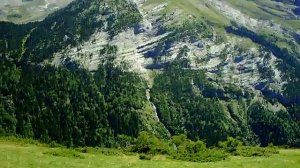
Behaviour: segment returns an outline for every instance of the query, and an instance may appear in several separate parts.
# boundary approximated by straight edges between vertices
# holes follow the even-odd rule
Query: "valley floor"
[[[139,156],[127,156],[123,155],[117,156],[109,156],[99,153],[89,153],[85,154],[77,152],[74,150],[58,148],[50,148],[42,145],[22,144],[16,142],[6,141],[0,141],[0,168],[16,168],[14,167],[22,168],[36,168],[40,167],[45,168],[53,168],[66,167],[71,168],[75,167],[77,168],[81,167],[100,168],[185,168],[211,168],[261,168],[300,168],[300,149],[288,150],[280,150],[280,154],[274,155],[270,157],[253,157],[249,158],[239,157],[232,157],[224,161],[211,163],[198,163],[188,162],[169,160],[162,156],[155,157],[150,161],[139,160]]]

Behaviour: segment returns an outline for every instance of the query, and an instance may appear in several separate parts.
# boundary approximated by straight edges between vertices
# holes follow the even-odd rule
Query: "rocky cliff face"
[[[166,65],[175,60],[184,52],[181,59],[185,59],[189,62],[186,68],[205,70],[209,79],[218,82],[219,84],[226,83],[234,84],[242,88],[249,89],[256,93],[266,90],[278,93],[283,93],[284,87],[288,81],[284,78],[285,74],[280,67],[282,60],[277,57],[264,46],[261,46],[247,39],[231,35],[225,32],[217,30],[213,26],[209,25],[208,20],[196,18],[197,12],[191,13],[191,12],[181,8],[172,2],[156,3],[151,3],[151,1],[133,1],[137,6],[142,17],[142,21],[138,23],[134,26],[123,31],[111,38],[105,30],[97,30],[84,42],[72,47],[67,47],[55,53],[51,64],[58,66],[62,64],[65,59],[71,59],[78,62],[85,68],[95,72],[99,63],[103,62],[105,58],[101,56],[100,52],[108,45],[117,46],[117,54],[116,65],[126,64],[131,71],[136,71],[150,81],[152,70],[163,70]],[[280,25],[269,20],[263,20],[252,17],[235,8],[225,1],[210,0],[203,3],[197,3],[195,8],[199,9],[205,5],[209,7],[208,9],[213,10],[218,13],[218,17],[224,17],[225,20],[232,21],[253,31],[258,32],[262,30],[268,31],[283,35],[293,39],[294,30],[287,29]],[[191,5],[193,1],[188,1],[186,5]],[[203,31],[196,29],[202,26]]]
[[[295,9],[293,10],[296,15],[300,15],[300,11],[299,7],[300,5],[300,1],[298,0],[274,0],[274,1],[283,3],[288,4],[295,5]]]

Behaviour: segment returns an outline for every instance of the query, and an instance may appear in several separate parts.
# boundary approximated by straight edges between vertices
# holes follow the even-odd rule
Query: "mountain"
[[[20,25],[8,22],[0,22],[0,54],[1,58],[0,93],[0,134],[15,134],[26,137],[30,137],[47,142],[55,141],[70,146],[98,145],[112,146],[121,141],[123,136],[135,137],[142,131],[148,131],[161,138],[167,138],[172,135],[185,134],[191,139],[204,139],[208,145],[214,145],[230,136],[239,137],[247,144],[260,144],[265,147],[267,144],[300,146],[300,80],[300,46],[300,23],[297,14],[297,1],[222,0],[182,0],[75,0],[65,7],[47,16],[44,20]]]

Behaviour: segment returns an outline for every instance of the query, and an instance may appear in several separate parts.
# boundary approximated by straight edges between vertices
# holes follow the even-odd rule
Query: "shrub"
[[[226,151],[226,152],[230,153],[234,153],[236,152],[238,147],[242,146],[242,142],[234,138],[230,137],[228,138],[227,139],[227,140],[223,142],[219,142],[218,145],[220,147]]]
[[[141,132],[141,133],[137,139],[136,138],[135,144],[132,148],[132,151],[135,152],[147,154],[169,154],[170,151],[169,146],[167,142],[163,140],[161,140],[156,137],[155,136],[145,132]]]
[[[176,152],[173,153],[172,156],[173,159],[188,161],[199,162],[213,162],[223,160],[227,158],[228,154],[227,155],[224,151],[216,149],[210,149],[206,148],[206,144],[202,141],[197,141],[195,142],[193,141],[188,140],[178,146]]]
[[[54,141],[51,141],[49,144],[50,149],[51,148],[61,147],[63,146]]]
[[[231,154],[234,155],[242,156],[246,157],[261,156],[269,156],[273,154],[277,154],[278,152],[278,151],[271,143],[267,148],[248,146],[243,146],[241,141],[231,137],[229,137],[226,141],[217,143],[219,144],[217,145],[226,152]]]
[[[151,160],[152,156],[144,154],[140,154],[139,157],[140,160]]]
[[[197,155],[198,157],[196,161],[201,162],[214,162],[224,160],[228,157],[228,154],[225,152],[221,150],[215,149],[209,149],[205,151],[203,151],[199,156],[199,154]]]
[[[125,135],[118,135],[116,139],[117,143],[119,147],[126,147],[130,146],[133,142],[133,138],[129,136]]]
[[[262,156],[270,156],[274,154],[278,154],[280,152],[274,147],[268,147],[264,148],[260,147],[252,147],[240,146],[242,147],[238,147],[236,153],[234,154],[241,156],[247,157]]]
[[[187,141],[187,136],[183,134],[179,134],[181,135],[174,136],[172,137],[171,142],[173,144],[177,147],[181,145],[182,144]]]
[[[80,152],[83,153],[88,153],[88,148],[84,148],[80,149]]]

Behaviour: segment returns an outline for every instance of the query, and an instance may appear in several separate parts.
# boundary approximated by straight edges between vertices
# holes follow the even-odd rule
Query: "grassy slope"
[[[206,0],[200,0],[202,1],[196,0],[187,0],[183,1],[173,0],[148,0],[144,6],[144,8],[147,10],[145,11],[150,10],[154,7],[158,5],[163,3],[167,3],[168,4],[167,8],[165,12],[170,13],[178,9],[182,10],[185,15],[181,16],[186,19],[188,15],[193,15],[198,18],[203,18],[204,20],[208,20],[212,22],[218,26],[222,26],[227,25],[229,24],[229,20],[225,18],[225,17],[221,15],[210,6],[206,3]]]
[[[300,28],[300,22],[295,20],[287,20],[279,16],[287,16],[291,14],[287,10],[283,10],[282,7],[278,7],[277,4],[269,0],[263,0],[265,1],[257,0],[226,0],[229,4],[238,9],[244,13],[254,18],[265,20],[272,20],[281,25],[287,28],[298,29]],[[207,0],[187,0],[183,1],[173,0],[148,0],[145,6],[161,4],[162,3],[169,3],[169,8],[172,12],[176,8],[182,9],[186,13],[191,14],[197,17],[204,17],[205,19],[217,24],[218,25],[229,25],[229,20],[217,12],[212,6],[208,5]],[[286,4],[285,8],[294,8],[291,6]],[[263,10],[263,8],[266,9],[267,10]]]
[[[5,20],[3,21],[8,21],[16,23],[26,23],[34,21],[42,20],[43,19],[48,15],[52,13],[58,9],[64,7],[68,4],[74,0],[48,0],[49,3],[48,8],[45,8],[46,3],[45,0],[36,0],[29,2],[22,2],[22,0],[0,0],[0,21]],[[23,17],[11,17],[16,14],[17,14]]]
[[[249,168],[255,167],[256,168],[295,168],[300,167],[300,150],[281,150],[279,155],[275,155],[269,158],[263,157],[244,158],[240,157],[232,157],[226,161],[211,163],[196,163],[179,161],[169,160],[163,157],[156,157],[158,160],[144,161],[138,160],[138,156],[107,156],[98,153],[88,154],[82,154],[85,158],[78,158],[70,156],[66,157],[57,156],[53,156],[49,154],[42,154],[51,151],[62,151],[64,149],[43,147],[42,145],[26,145],[10,141],[6,141],[0,140],[0,168],[5,168],[16,167],[20,168],[39,167],[47,168],[68,167],[78,167],[119,168],[131,167],[136,168],[161,168],[182,168],[186,167],[191,168],[201,167],[210,168],[226,167],[231,168],[242,168],[240,167]],[[71,151],[65,149],[64,151]]]
[[[285,19],[282,17],[290,15],[287,10],[282,10],[280,7],[276,6],[277,4],[269,0],[263,0],[265,1],[257,0],[238,0],[240,1],[234,0],[226,0],[227,2],[244,13],[254,18],[265,20],[272,20],[276,23],[286,28],[295,30],[300,29],[300,21],[294,20]],[[293,8],[292,6],[288,5],[285,6],[288,8]],[[263,10],[263,8],[267,9],[267,11]]]
[[[181,16],[178,20],[179,21],[183,19],[189,19],[188,16],[192,15],[199,19],[200,18],[209,22],[212,24],[218,35],[224,36],[224,27],[230,25],[230,20],[224,16],[212,6],[207,3],[207,0],[187,0],[183,1],[173,0],[147,0],[143,7],[145,11],[149,11],[158,5],[164,3],[168,4],[166,9],[161,11],[163,13],[171,13],[177,9],[179,9],[183,12]],[[273,1],[267,0],[263,1],[257,0],[226,0],[226,2],[235,8],[239,10],[245,14],[251,17],[264,20],[272,20],[287,29],[294,30],[300,30],[300,21],[294,20],[287,20],[279,16],[285,16],[289,15],[288,11],[283,9],[283,7],[278,7]],[[290,49],[289,44],[281,40],[277,43],[280,47]],[[268,29],[265,34],[271,35],[275,34],[282,39],[288,39],[284,35],[280,35],[273,32]],[[263,8],[267,9],[269,12],[263,10]],[[293,8],[290,5],[289,8]],[[264,32],[262,29],[261,33]]]

